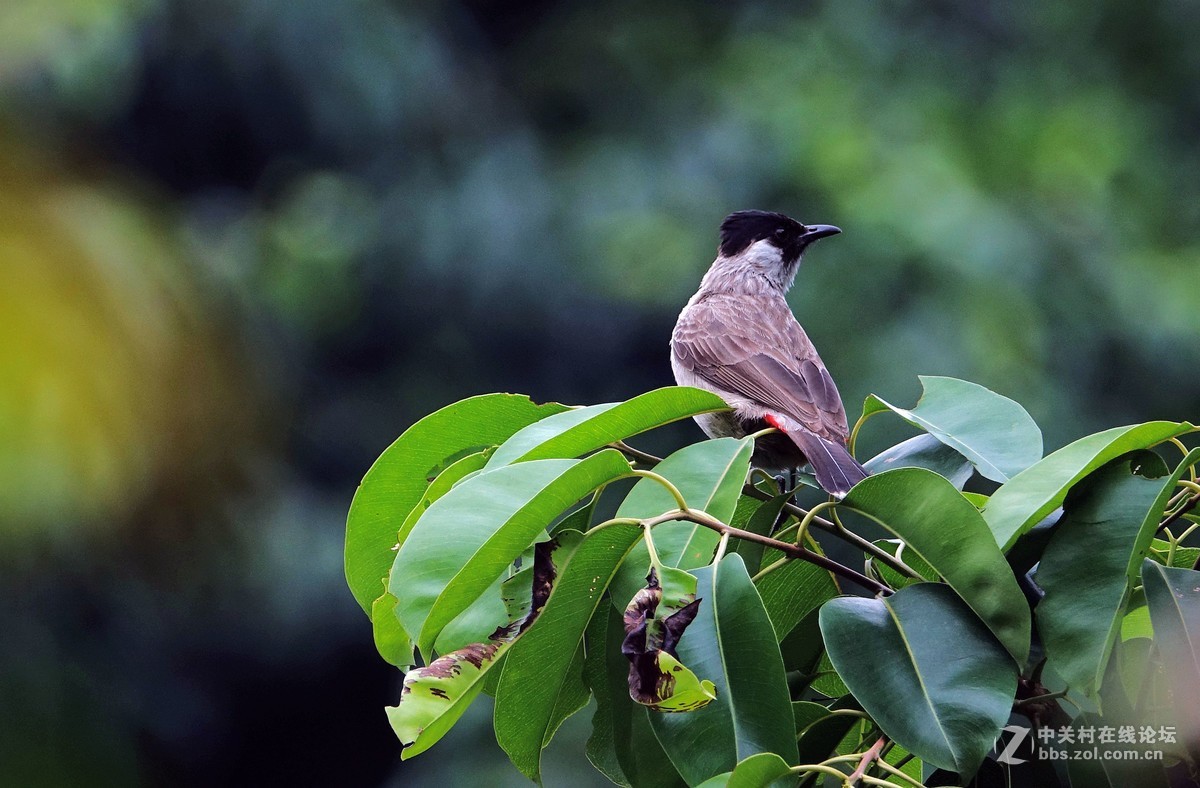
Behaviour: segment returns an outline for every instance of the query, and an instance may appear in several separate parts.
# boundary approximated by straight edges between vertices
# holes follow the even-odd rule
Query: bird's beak
[[[840,228],[830,225],[823,225],[818,224],[807,226],[805,231],[801,236],[801,240],[807,244],[819,239],[841,233]]]

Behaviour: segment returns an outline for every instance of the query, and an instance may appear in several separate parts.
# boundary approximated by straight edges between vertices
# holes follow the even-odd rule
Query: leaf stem
[[[635,469],[631,474],[639,477],[651,479],[663,486],[672,496],[675,500],[680,510],[689,512],[689,508],[680,490],[671,482],[663,476],[652,471]]]
[[[751,579],[755,583],[763,577],[780,568],[789,563],[792,559],[788,557],[783,557],[757,572]]]
[[[1068,693],[1068,689],[1055,692],[1048,693],[1025,698],[1014,702],[1013,708],[1016,709],[1027,705],[1065,698]]]
[[[1176,446],[1182,453],[1185,459],[1189,456],[1190,452],[1186,445],[1176,437],[1171,437],[1167,440]],[[1192,482],[1197,482],[1197,474],[1194,464],[1188,467],[1188,473]]]
[[[851,456],[855,456],[855,452],[857,437],[862,427],[869,418],[874,415],[884,411],[874,411],[870,413],[865,413],[861,415],[852,428],[848,441],[848,448]]]
[[[642,451],[630,446],[623,441],[615,441],[608,446],[618,450],[637,461],[644,464],[654,466],[661,462],[663,459],[656,456]]]

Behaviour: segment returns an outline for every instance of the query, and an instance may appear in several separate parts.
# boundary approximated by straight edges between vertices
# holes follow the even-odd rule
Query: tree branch
[[[893,592],[889,587],[870,578],[823,555],[811,551],[801,546],[730,526],[702,511],[683,509],[655,517],[652,524],[669,520],[687,520],[725,535],[760,544],[777,550],[789,557],[811,563],[866,588],[876,594],[889,595]]]

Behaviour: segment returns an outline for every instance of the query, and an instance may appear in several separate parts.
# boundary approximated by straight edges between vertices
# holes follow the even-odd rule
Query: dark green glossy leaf
[[[1046,595],[1037,606],[1036,617],[1050,667],[1074,690],[1092,696],[1101,686],[1110,651],[1117,637],[1128,597],[1159,521],[1163,507],[1176,484],[1159,457],[1151,452],[1135,452],[1111,463],[1091,475],[1066,501],[1064,515],[1045,549],[1035,579]]]
[[[993,539],[980,513],[944,478],[925,469],[905,468],[870,476],[854,487],[842,502],[843,506],[868,517],[905,542],[908,550],[917,554],[952,587],[992,631],[1019,664],[1024,665],[1030,646],[1030,618],[1028,606],[1011,570]]]
[[[960,491],[974,473],[974,465],[957,450],[941,441],[934,435],[921,434],[882,451],[863,465],[872,475],[897,468],[914,467],[924,468],[939,474],[951,482]]]
[[[807,705],[822,710],[819,715],[815,709],[805,707],[804,712],[809,721],[802,727],[797,719],[798,763],[807,764],[818,763],[832,756],[840,744],[860,721],[861,717],[844,714],[832,714],[832,710],[858,709],[858,705],[851,696],[834,702],[828,709],[816,703]]]
[[[641,532],[637,526],[616,525],[588,534],[561,570],[542,613],[509,653],[496,693],[495,722],[497,740],[519,770],[535,781],[540,778],[540,753],[552,730],[555,708],[571,669],[573,656],[579,647],[588,623],[619,565]],[[512,468],[531,464],[522,463]]]
[[[1082,438],[1048,455],[1007,482],[992,495],[982,513],[1002,550],[1008,551],[1019,537],[1062,504],[1070,488],[1087,475],[1117,457],[1134,450],[1145,449],[1192,429],[1191,424],[1159,421],[1116,428]]]
[[[734,768],[739,761],[759,752],[773,752],[791,763],[796,757],[794,724],[783,666],[770,620],[739,556],[729,555],[716,566],[697,570],[700,611],[678,645],[679,660],[701,677],[714,681],[718,699],[696,711],[685,714],[653,714],[650,719],[656,735],[681,775],[691,786]]]
[[[732,518],[748,473],[753,444],[749,439],[722,438],[689,445],[673,453],[656,466],[653,470],[677,486],[690,508],[703,510],[726,524]],[[711,560],[720,536],[715,531],[690,522],[681,521],[664,523],[655,527],[652,536],[659,559],[664,566],[688,569],[707,565]],[[677,505],[670,493],[656,480],[643,478],[632,488],[618,509],[616,516],[643,519],[675,509]],[[650,563],[649,553],[644,542],[638,542],[614,582],[613,601],[622,609],[643,585]]]
[[[686,387],[666,387],[643,394],[621,403],[610,403],[574,409],[537,422],[514,434],[497,449],[488,464],[489,469],[520,461],[553,458],[574,458],[612,443],[668,423],[700,414],[729,408],[719,396],[703,390]]]
[[[629,465],[616,450],[605,450],[582,460],[544,460],[503,467],[465,480],[429,507],[398,552],[389,578],[389,590],[399,601],[396,611],[409,634],[417,632],[418,649],[428,657],[441,630],[479,598],[548,525],[563,511],[602,484],[628,473]]]
[[[916,406],[910,410],[892,405],[873,395],[864,403],[864,414],[871,414],[887,407],[910,423],[926,431],[970,460],[982,476],[1002,483],[1039,460],[1042,453],[1042,438],[1040,430],[1026,411],[1016,402],[976,384],[950,377],[920,376],[923,393]]]
[[[1200,742],[1200,571],[1165,567],[1146,559],[1142,565],[1142,576],[1156,642],[1172,691],[1175,715],[1178,722],[1177,740],[1186,743]]]
[[[930,764],[969,775],[973,773],[991,747],[1008,718],[1018,675],[1011,660],[992,634],[946,584],[924,583],[907,587],[884,599],[842,597],[826,603],[820,614],[821,628],[831,660],[855,697],[889,737]]]
[[[383,452],[368,471],[356,492],[348,514],[346,530],[345,568],[348,585],[359,604],[367,612],[378,594],[380,579],[386,577],[394,556],[390,549],[397,543],[397,533],[409,512],[418,504],[429,483],[430,474],[449,459],[502,442],[526,425],[567,409],[555,403],[538,405],[523,396],[504,394],[493,394],[470,398],[446,407],[422,419],[407,430]]]
[[[702,783],[700,788],[761,788],[770,785],[780,778],[787,777],[791,772],[791,766],[775,753],[761,753],[749,757],[738,763],[732,771],[715,776]]]

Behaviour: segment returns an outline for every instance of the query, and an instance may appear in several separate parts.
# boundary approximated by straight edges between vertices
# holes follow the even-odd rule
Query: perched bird
[[[793,315],[784,297],[794,280],[804,251],[814,241],[841,232],[831,225],[804,225],[780,213],[741,211],[729,215],[721,225],[718,255],[680,315],[671,339],[671,364],[677,384],[707,389],[723,397],[733,410],[695,417],[709,437],[740,437],[772,427],[779,431],[757,439],[753,461],[757,467],[787,471],[809,462],[822,489],[840,498],[868,474],[847,450],[848,423],[839,393],[813,345]]]

